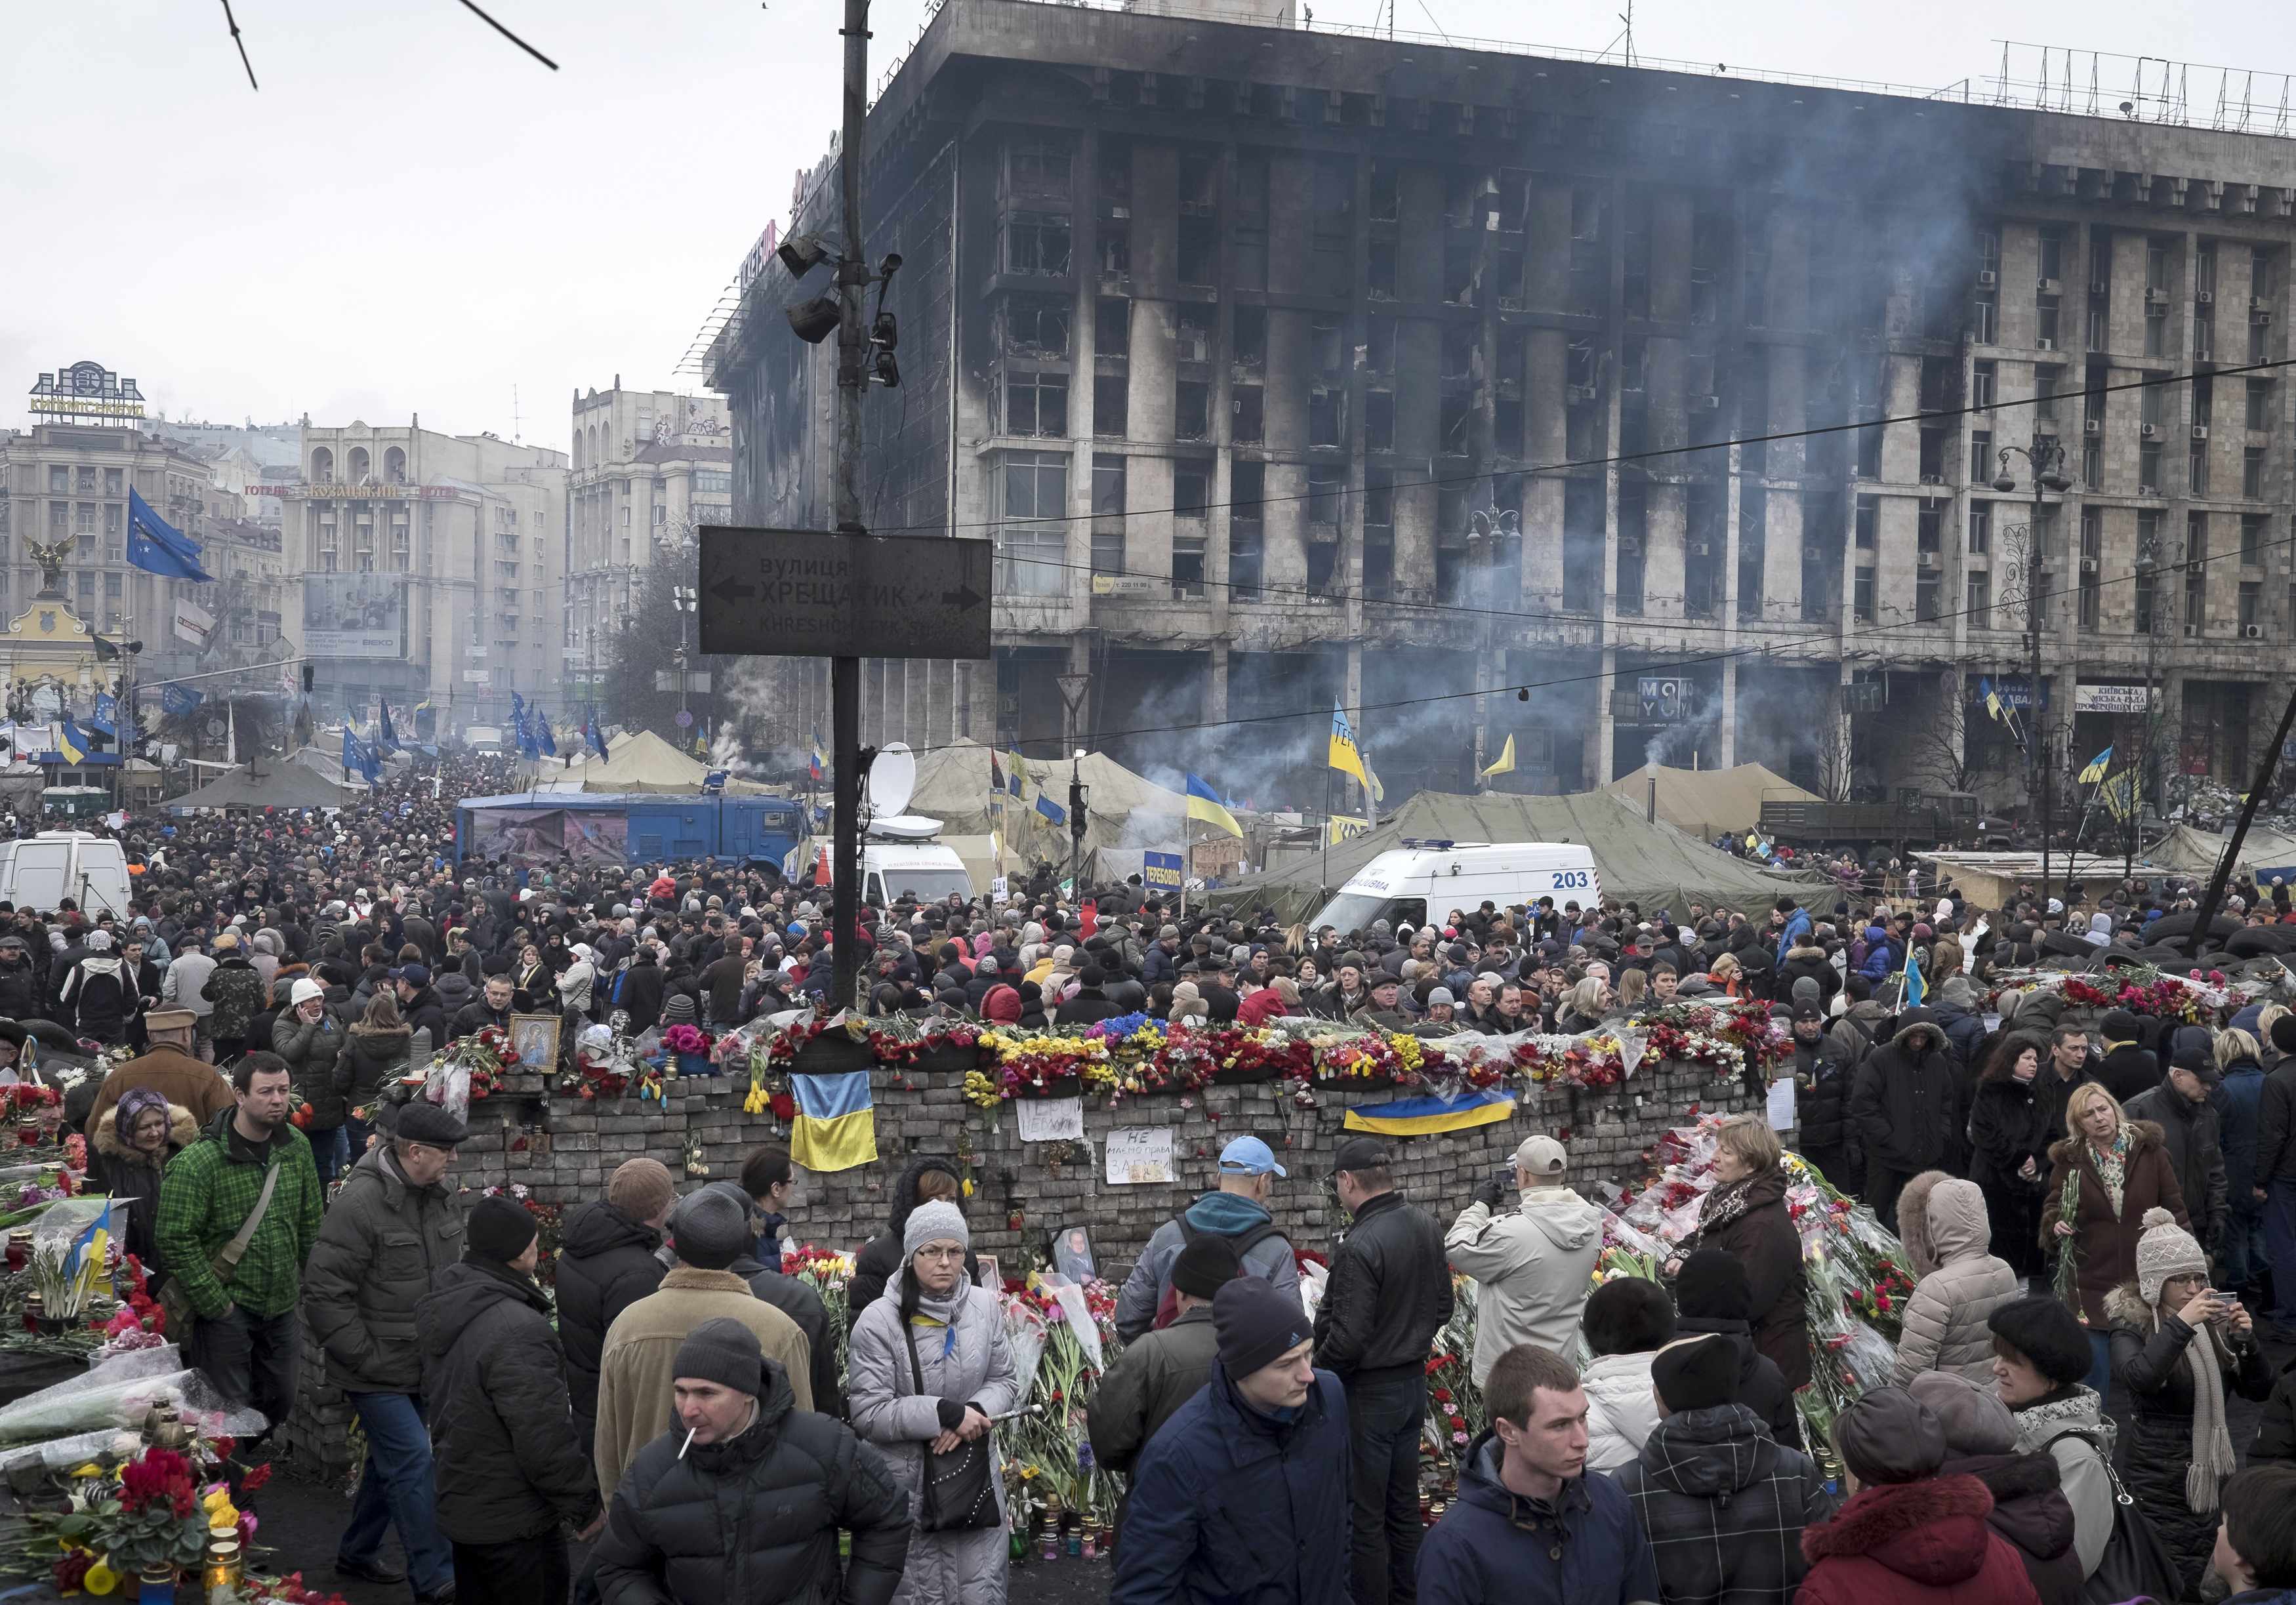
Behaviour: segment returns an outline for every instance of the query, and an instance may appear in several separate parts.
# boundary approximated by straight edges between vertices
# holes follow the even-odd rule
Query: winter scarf
[[[2120,1217],[2123,1199],[2126,1165],[2130,1148],[2130,1137],[2127,1124],[2123,1122],[2107,1150],[2100,1151],[2091,1143],[2088,1151],[2096,1168],[2100,1183],[2116,1219]]]
[[[2194,1394],[2191,1462],[2185,1482],[2187,1508],[2196,1515],[2209,1515],[2218,1508],[2220,1481],[2239,1469],[2227,1429],[2225,1388],[2215,1332],[2205,1325],[2195,1332],[2185,1348],[2185,1362],[2193,1376]],[[2156,1306],[2152,1318],[2156,1330],[2161,1318]]]

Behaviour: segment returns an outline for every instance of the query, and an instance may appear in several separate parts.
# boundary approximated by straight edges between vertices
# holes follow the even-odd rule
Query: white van
[[[861,847],[862,901],[886,909],[906,892],[922,904],[944,901],[954,891],[970,901],[975,894],[972,877],[956,848],[938,839],[942,822],[921,815],[903,815],[873,819]],[[826,838],[809,835],[799,842],[783,859],[785,877],[809,888],[814,867],[828,865],[830,843]],[[826,908],[826,897],[816,897]]]
[[[124,850],[119,841],[82,831],[53,831],[0,843],[0,896],[18,908],[48,912],[55,910],[62,899],[71,898],[91,919],[106,909],[123,921],[128,917],[130,882]]]
[[[1587,908],[1599,903],[1602,887],[1590,848],[1578,844],[1531,842],[1497,844],[1406,839],[1402,848],[1382,853],[1361,868],[1308,923],[1311,932],[1329,924],[1343,935],[1367,929],[1375,920],[1387,920],[1391,929],[1405,924],[1442,923],[1452,910],[1471,911],[1487,900],[1500,907],[1533,904],[1541,897],[1552,897],[1557,909],[1573,901]]]

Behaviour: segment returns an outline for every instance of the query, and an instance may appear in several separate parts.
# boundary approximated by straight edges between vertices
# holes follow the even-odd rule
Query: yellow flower
[[[70,1473],[73,1478],[94,1478],[102,1476],[102,1470],[93,1462],[85,1463]]]

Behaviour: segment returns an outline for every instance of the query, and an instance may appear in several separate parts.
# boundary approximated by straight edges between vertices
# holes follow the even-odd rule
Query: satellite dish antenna
[[[894,742],[882,748],[872,763],[865,782],[865,812],[873,816],[897,816],[905,811],[915,789],[916,766],[913,752],[905,743]]]

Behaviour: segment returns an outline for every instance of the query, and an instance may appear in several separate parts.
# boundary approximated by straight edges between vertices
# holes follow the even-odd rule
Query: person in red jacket
[[[1890,1387],[1868,1391],[1839,1417],[1833,1436],[1851,1496],[1832,1520],[1805,1528],[1800,1543],[1811,1568],[1796,1597],[1796,1605],[2039,1605],[2038,1594],[2016,1551],[1987,1524],[1994,1502],[1985,1485],[1971,1475],[1939,1475],[1948,1454],[1944,1427],[1935,1413],[1903,1388]]]

